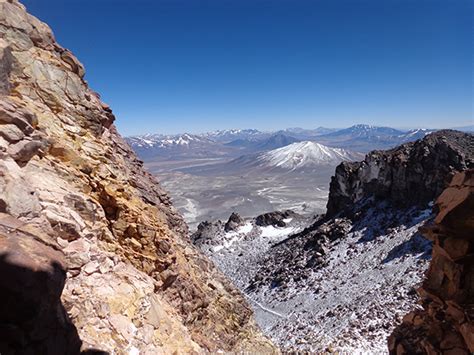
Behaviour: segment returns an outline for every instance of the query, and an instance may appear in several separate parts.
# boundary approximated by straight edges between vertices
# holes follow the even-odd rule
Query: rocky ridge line
[[[417,205],[425,205],[437,197],[444,189],[455,171],[461,171],[474,166],[474,135],[450,130],[442,130],[428,135],[424,138],[386,151],[377,150],[368,153],[362,162],[343,162],[336,169],[335,175],[331,180],[329,197],[327,207],[327,216],[331,217],[344,212],[345,210],[351,211],[353,205],[371,198],[378,200],[389,200],[394,206],[403,207]]]
[[[94,348],[115,353],[157,354],[174,352],[199,353],[222,351],[245,351],[272,352],[277,351],[254,324],[251,311],[242,296],[186,238],[187,227],[170,203],[169,197],[143,168],[142,164],[117,132],[112,111],[86,84],[83,66],[71,52],[57,44],[49,27],[26,12],[25,7],[16,0],[0,0],[0,267],[2,296],[1,323],[0,351],[3,355],[12,353],[73,354]],[[21,307],[25,312],[10,312]]]

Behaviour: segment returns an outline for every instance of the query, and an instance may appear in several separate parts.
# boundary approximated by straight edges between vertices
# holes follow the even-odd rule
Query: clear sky
[[[473,0],[208,0],[23,0],[29,11],[50,25],[60,43],[73,51],[86,68],[86,78],[93,89],[98,91],[115,112],[119,129],[123,134],[193,132],[230,128],[277,129],[296,126],[311,128],[319,126],[340,127],[361,123],[399,127],[446,127],[473,124]]]

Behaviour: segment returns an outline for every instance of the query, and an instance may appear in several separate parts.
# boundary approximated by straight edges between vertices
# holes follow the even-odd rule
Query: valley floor
[[[306,174],[279,174],[267,173],[247,175],[243,173],[235,176],[197,175],[179,172],[157,174],[159,181],[170,194],[174,205],[182,214],[192,230],[196,228],[198,223],[205,220],[226,220],[232,212],[236,212],[248,218],[269,211],[291,209],[302,214],[309,215],[321,213],[325,210],[327,201],[330,173],[323,172],[319,174],[310,175]]]

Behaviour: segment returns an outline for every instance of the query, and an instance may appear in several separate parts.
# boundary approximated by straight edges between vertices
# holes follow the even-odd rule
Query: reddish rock
[[[437,200],[436,204],[439,211],[433,225],[423,228],[422,232],[436,244],[433,250],[432,261],[424,282],[419,292],[422,299],[423,310],[413,312],[405,317],[403,322],[392,334],[389,340],[389,348],[390,354],[408,353],[413,354],[474,354],[474,320],[473,316],[474,292],[474,168],[455,175],[452,180],[450,186],[443,191]]]
[[[14,354],[79,354],[81,342],[76,329],[69,320],[60,299],[66,280],[65,264],[62,253],[36,240],[43,239],[40,232],[27,232],[10,228],[11,224],[25,225],[19,221],[5,221],[1,219],[0,224],[0,310],[1,317],[0,332],[0,351],[1,355]]]

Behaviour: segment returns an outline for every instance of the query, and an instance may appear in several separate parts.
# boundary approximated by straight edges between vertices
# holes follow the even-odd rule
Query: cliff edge
[[[96,353],[104,352],[135,354],[230,352],[247,351],[269,353],[276,351],[254,324],[252,313],[242,296],[187,239],[187,227],[167,196],[117,132],[112,111],[86,83],[83,66],[70,51],[59,46],[48,26],[26,12],[25,7],[16,0],[0,0],[0,289],[0,350],[2,354],[25,353],[57,354]]]
[[[431,263],[423,284],[418,291],[423,309],[411,312],[405,316],[401,325],[396,328],[389,340],[389,354],[474,354],[474,237],[474,168],[459,173],[454,176],[449,187],[442,192],[436,203],[439,211],[433,224],[422,228],[423,234],[434,243]]]
[[[452,130],[442,130],[430,134],[419,140],[405,144],[390,150],[376,150],[368,153],[362,162],[343,162],[338,166],[330,184],[330,190],[327,207],[327,216],[332,217],[354,209],[354,205],[365,202],[369,199],[376,201],[389,201],[392,206],[402,208],[415,205],[422,207],[435,199],[447,186],[453,174],[457,171],[461,171],[474,166],[474,135]]]

